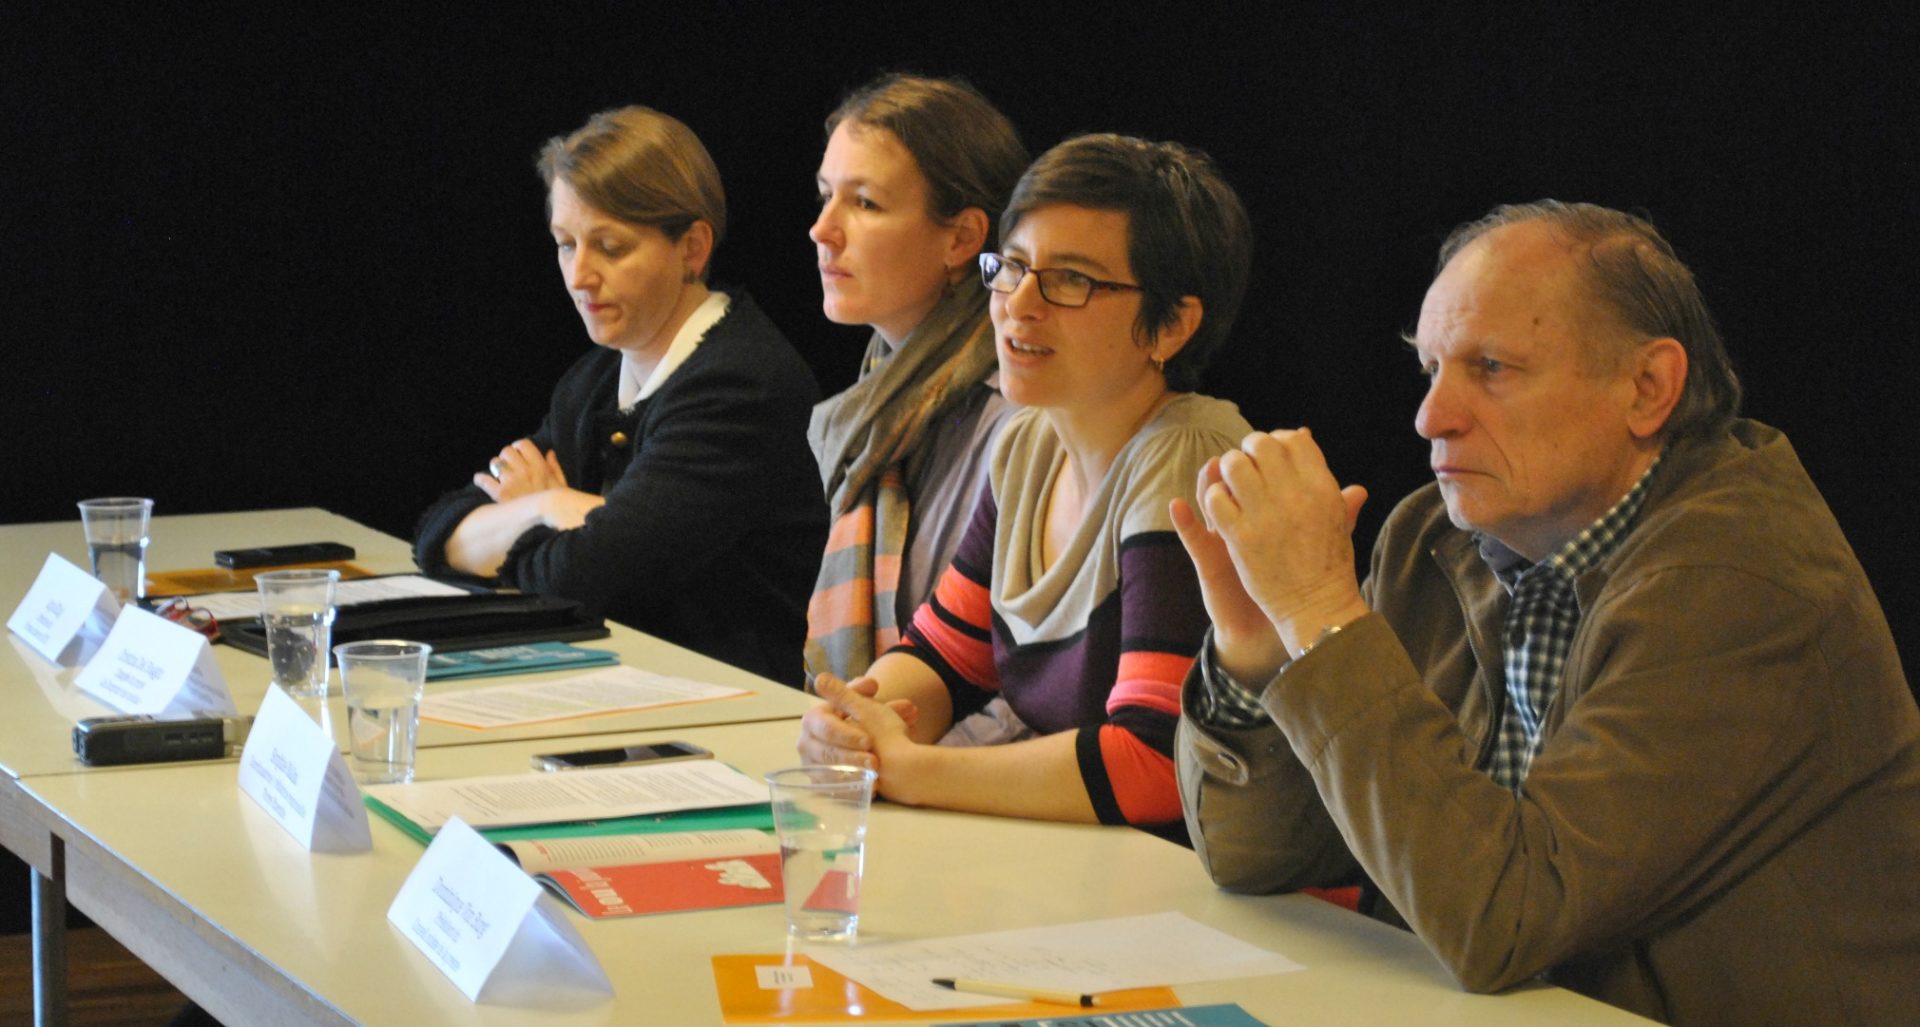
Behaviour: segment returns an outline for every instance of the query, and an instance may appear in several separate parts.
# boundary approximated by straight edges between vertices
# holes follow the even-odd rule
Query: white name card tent
[[[391,904],[386,918],[472,1001],[557,1010],[585,1008],[600,1003],[614,992],[610,979],[556,900],[544,894],[542,887],[467,824],[456,817],[441,828]]]
[[[344,853],[368,851],[372,844],[367,812],[345,762],[330,733],[321,728],[292,698],[278,687],[268,687],[240,758],[237,785],[309,851]]]
[[[118,712],[182,718],[200,710],[231,716],[238,711],[205,636],[134,606],[121,611],[99,652],[88,662],[75,681],[75,687]]]
[[[105,641],[121,606],[104,583],[57,554],[50,553],[32,586],[7,623],[8,629],[26,641],[36,652],[60,666],[71,667],[86,663]]]

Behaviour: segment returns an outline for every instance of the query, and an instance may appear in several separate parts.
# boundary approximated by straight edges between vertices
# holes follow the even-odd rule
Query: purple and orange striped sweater
[[[1088,504],[1084,521],[1051,566],[1039,567],[1047,498],[1066,453],[1041,412],[1024,410],[1008,423],[996,447],[988,479],[953,560],[930,600],[917,611],[900,651],[918,657],[938,673],[952,695],[956,723],[1000,694],[1024,723],[1043,735],[1078,729],[1079,769],[1096,812],[1103,823],[1128,823],[1177,833],[1181,818],[1171,753],[1181,683],[1197,652],[1208,623],[1193,568],[1172,528],[1167,504],[1175,497],[1191,498],[1193,483],[1206,460],[1236,446],[1250,428],[1231,403],[1187,393],[1172,398],[1123,448]]]

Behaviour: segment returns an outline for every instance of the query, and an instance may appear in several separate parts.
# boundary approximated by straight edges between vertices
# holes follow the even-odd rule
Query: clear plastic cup
[[[328,691],[328,652],[335,613],[335,589],[339,579],[339,571],[306,569],[262,572],[254,577],[259,592],[273,682],[294,697],[324,697]]]
[[[333,650],[339,665],[346,704],[350,768],[356,779],[364,784],[407,783],[414,777],[420,702],[423,696],[431,645],[403,640],[377,640],[342,644]]]
[[[108,587],[123,605],[146,597],[145,556],[150,540],[150,523],[153,499],[132,497],[84,499],[78,505],[89,552],[92,573]]]
[[[857,935],[866,825],[876,776],[873,770],[848,766],[805,766],[767,773],[774,820],[781,847],[784,897],[789,937],[808,942],[852,942]]]

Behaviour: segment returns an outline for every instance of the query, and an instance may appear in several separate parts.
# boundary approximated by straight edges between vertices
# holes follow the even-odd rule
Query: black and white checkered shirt
[[[1629,531],[1643,503],[1647,484],[1659,464],[1657,458],[1626,495],[1588,528],[1543,561],[1530,565],[1494,538],[1482,535],[1479,541],[1482,556],[1511,597],[1502,640],[1506,688],[1498,735],[1486,769],[1494,780],[1518,792],[1541,745],[1546,712],[1560,688],[1569,651],[1581,618],[1575,586],[1578,577],[1616,550]]]
[[[1546,710],[1559,689],[1580,615],[1575,587],[1576,578],[1616,550],[1628,533],[1644,501],[1647,486],[1660,462],[1658,457],[1625,496],[1584,531],[1540,563],[1532,564],[1490,536],[1477,536],[1482,556],[1511,597],[1502,643],[1507,690],[1497,738],[1486,769],[1495,780],[1517,792],[1541,744]],[[1197,698],[1195,713],[1202,725],[1231,729],[1253,728],[1267,720],[1256,693],[1230,678],[1215,663],[1211,644],[1201,652],[1202,677],[1207,686]]]

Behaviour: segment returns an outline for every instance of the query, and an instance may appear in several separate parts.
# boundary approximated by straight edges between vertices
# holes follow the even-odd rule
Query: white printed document
[[[767,785],[714,759],[674,763],[548,773],[526,773],[439,781],[367,786],[364,792],[431,833],[456,816],[476,828],[581,821],[768,803]]]
[[[422,718],[465,728],[486,729],[624,712],[749,695],[750,690],[666,676],[631,667],[616,667],[551,681],[512,684],[430,695],[421,703]]]
[[[376,601],[423,596],[462,596],[470,594],[466,589],[418,575],[396,575],[339,581],[335,588],[335,607],[339,608]],[[262,612],[257,588],[244,591],[212,593],[188,597],[187,602],[194,608],[207,610],[218,620],[235,620],[259,617]]]
[[[779,854],[778,838],[765,831],[745,828],[723,830],[517,840],[503,843],[526,874],[538,874],[550,870],[586,867],[643,865],[670,862],[732,857],[744,854]]]
[[[1082,994],[1273,974],[1303,969],[1302,965],[1174,912],[1070,924],[913,941],[886,942],[848,947],[816,946],[807,950],[808,957],[894,1001],[916,1010],[954,1009],[1007,1003],[1008,999],[955,992],[930,983],[936,978],[967,978]]]

